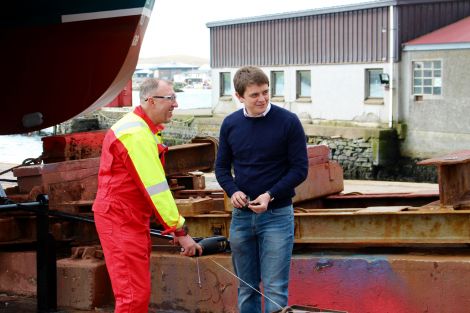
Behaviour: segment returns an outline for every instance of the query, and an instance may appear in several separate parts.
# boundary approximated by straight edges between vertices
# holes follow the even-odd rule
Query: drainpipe
[[[389,6],[389,66],[389,124],[389,128],[393,127],[393,104],[394,96],[393,98],[394,90],[394,67],[395,39],[396,31],[394,5]]]

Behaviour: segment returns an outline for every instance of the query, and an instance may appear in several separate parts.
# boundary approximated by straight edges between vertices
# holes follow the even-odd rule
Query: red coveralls
[[[163,129],[162,125],[154,125],[140,106],[120,120],[108,131],[103,142],[98,179],[98,191],[93,207],[96,227],[104,253],[107,267],[110,276],[115,299],[115,313],[147,313],[151,290],[149,262],[151,249],[149,229],[150,216],[154,213],[167,232],[184,226],[184,219],[179,213],[167,183],[160,155],[164,150],[159,132]]]

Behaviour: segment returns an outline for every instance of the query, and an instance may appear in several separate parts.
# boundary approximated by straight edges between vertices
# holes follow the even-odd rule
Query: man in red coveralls
[[[164,233],[172,233],[177,244],[181,245],[183,255],[192,256],[197,252],[201,255],[203,250],[188,234],[184,224],[185,220],[179,213],[166,179],[163,166],[163,155],[166,150],[161,138],[162,123],[170,122],[173,109],[177,106],[176,97],[171,82],[152,78],[143,82],[140,89],[140,105],[113,125],[106,135],[103,143],[98,180],[98,191],[93,207],[95,222],[103,250],[115,297],[115,313],[148,313],[151,288],[149,263],[151,248],[149,225],[151,215],[155,214],[161,224],[165,229]]]

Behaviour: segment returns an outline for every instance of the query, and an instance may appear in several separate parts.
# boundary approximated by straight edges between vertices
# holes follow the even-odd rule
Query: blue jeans
[[[230,244],[232,252],[232,260],[235,272],[239,278],[245,282],[240,281],[238,291],[238,305],[240,313],[252,313],[261,312],[261,295],[246,284],[249,284],[260,292],[260,285],[262,281],[265,307],[264,313],[271,313],[288,305],[288,286],[290,266],[294,237],[294,222],[293,207],[290,205],[282,208],[270,209],[260,214],[233,208],[230,232]]]

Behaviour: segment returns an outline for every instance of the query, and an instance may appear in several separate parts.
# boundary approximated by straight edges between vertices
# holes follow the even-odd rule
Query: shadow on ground
[[[30,297],[16,296],[12,296],[4,294],[0,294],[0,313],[37,313],[37,305],[36,298]],[[90,312],[99,313],[114,313],[114,307],[104,307],[102,308],[96,308],[92,310],[81,310],[62,308],[58,308],[57,313],[92,313]],[[185,313],[180,311],[164,311],[158,310],[159,313]],[[156,313],[158,309],[149,308],[148,313]]]

